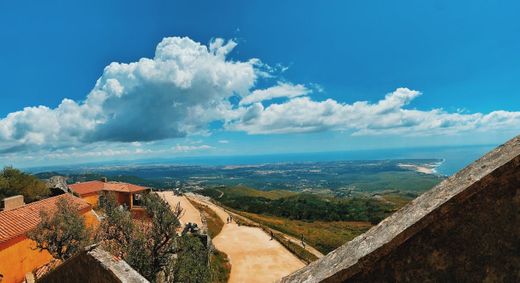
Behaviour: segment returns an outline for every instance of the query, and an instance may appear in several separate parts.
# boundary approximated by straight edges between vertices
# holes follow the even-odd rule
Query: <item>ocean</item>
[[[486,153],[496,147],[495,145],[480,145],[478,146],[436,147],[366,150],[331,152],[298,153],[280,154],[254,155],[232,156],[217,156],[195,157],[188,157],[158,160],[150,160],[137,163],[161,163],[187,165],[219,166],[228,165],[250,165],[272,163],[305,162],[321,162],[334,161],[367,160],[404,159],[440,159],[444,161],[435,169],[438,174],[450,176],[479,158]]]

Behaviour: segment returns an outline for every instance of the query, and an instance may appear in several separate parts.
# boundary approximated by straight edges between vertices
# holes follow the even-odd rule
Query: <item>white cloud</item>
[[[278,82],[278,85],[265,89],[261,89],[255,90],[249,95],[243,98],[240,102],[241,105],[247,105],[258,102],[269,100],[276,98],[280,98],[284,97],[288,98],[292,98],[309,94],[311,91],[303,85],[300,84],[294,85],[290,83]]]
[[[55,110],[44,106],[28,107],[21,111],[12,113],[0,121],[0,148],[14,149],[22,145],[26,147],[55,147],[77,145],[87,142],[110,141],[132,142],[137,141],[149,141],[186,136],[204,132],[209,122],[219,119],[233,108],[228,99],[234,95],[246,96],[254,85],[257,78],[256,66],[260,60],[254,59],[243,62],[226,60],[226,56],[237,44],[233,41],[226,42],[222,39],[214,39],[208,48],[188,38],[171,37],[163,39],[158,45],[153,59],[144,58],[132,63],[112,63],[104,69],[103,73],[85,100],[79,103],[66,98]]]
[[[66,98],[55,109],[44,106],[29,107],[9,114],[0,121],[0,154],[7,155],[22,151],[40,152],[45,151],[52,157],[70,153],[61,149],[72,149],[75,153],[92,144],[113,145],[117,143],[118,147],[101,147],[88,151],[84,156],[112,156],[140,154],[182,152],[212,149],[206,145],[179,145],[158,151],[151,142],[161,140],[196,135],[202,136],[211,134],[210,123],[221,122],[225,130],[242,131],[252,134],[273,134],[329,131],[346,131],[356,135],[441,135],[485,131],[520,130],[520,112],[496,111],[489,113],[471,113],[467,111],[447,112],[441,109],[421,110],[410,108],[408,104],[422,94],[418,91],[400,87],[377,102],[360,101],[349,104],[330,99],[315,101],[309,96],[313,90],[320,92],[324,89],[319,85],[310,83],[306,85],[280,82],[273,86],[262,89],[255,89],[255,83],[260,78],[276,77],[282,67],[269,67],[257,59],[242,61],[228,60],[227,56],[236,46],[235,42],[216,38],[207,47],[188,38],[171,37],[164,39],[158,44],[153,58],[144,58],[132,63],[112,63],[106,67],[90,93],[80,103]],[[284,102],[272,103],[275,98],[284,98]]]
[[[219,140],[218,143],[225,144],[229,144],[229,140]]]
[[[228,121],[226,126],[228,130],[244,131],[250,134],[273,134],[311,132],[330,130],[350,131],[354,135],[370,135],[379,134],[402,135],[437,135],[454,134],[472,131],[495,131],[503,129],[512,130],[520,130],[520,112],[495,111],[488,114],[476,113],[472,114],[454,113],[449,113],[439,109],[424,111],[405,108],[411,101],[419,96],[420,92],[406,88],[398,88],[394,92],[387,94],[385,98],[375,103],[360,101],[350,104],[341,103],[331,99],[323,101],[314,101],[308,97],[297,97],[280,104],[272,104],[266,107],[259,103],[254,104],[242,110],[242,115],[237,119]]]
[[[207,145],[181,145],[177,144],[174,148],[173,146],[173,151],[178,152],[187,152],[205,150],[214,149],[214,147]]]

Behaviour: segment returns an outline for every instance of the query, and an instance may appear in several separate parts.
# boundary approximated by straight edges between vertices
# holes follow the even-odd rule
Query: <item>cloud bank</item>
[[[411,90],[407,88],[399,88],[388,94],[381,100],[376,103],[361,101],[351,104],[341,103],[331,99],[323,101],[314,101],[309,96],[295,98],[281,104],[271,104],[265,108],[262,103],[257,103],[248,108],[240,120],[231,122],[227,125],[228,129],[243,131],[253,134],[274,134],[310,132],[332,130],[350,131],[355,135],[380,135],[384,134],[397,135],[445,135],[463,133],[470,131],[491,131],[520,129],[520,112],[496,111],[487,114],[477,113],[471,114],[451,113],[438,109],[427,111],[405,108],[411,101],[421,95],[420,91]]]
[[[447,112],[441,109],[420,110],[409,107],[410,103],[422,94],[418,91],[400,87],[377,102],[360,101],[349,104],[330,99],[316,101],[311,98],[313,90],[322,91],[311,83],[307,85],[278,81],[268,88],[256,89],[256,83],[261,78],[277,79],[273,69],[255,58],[245,61],[235,61],[228,58],[229,53],[238,45],[232,40],[215,39],[207,46],[185,37],[164,38],[158,45],[153,58],[144,58],[132,63],[112,63],[106,67],[92,90],[82,102],[64,99],[57,108],[42,106],[28,107],[0,119],[0,154],[7,154],[20,151],[57,150],[64,148],[75,148],[90,144],[146,142],[190,136],[211,134],[215,121],[220,123],[219,130],[240,131],[250,134],[281,134],[326,131],[346,131],[354,135],[446,135],[479,131],[520,130],[520,112],[496,111],[489,113],[471,113]],[[199,148],[176,146],[174,150],[182,152],[213,148],[209,146]]]

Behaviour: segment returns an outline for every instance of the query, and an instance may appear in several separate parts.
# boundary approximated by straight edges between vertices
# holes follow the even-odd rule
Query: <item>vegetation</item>
[[[118,204],[114,193],[108,193],[100,204],[103,210],[105,216],[98,229],[96,237],[98,241],[102,241],[104,248],[113,254],[120,257],[125,257],[127,252],[127,247],[132,244],[134,233],[134,223],[132,219],[130,211],[126,209],[121,209]]]
[[[328,253],[359,235],[367,231],[372,225],[368,222],[358,222],[336,221],[329,222],[321,221],[313,221],[313,222],[297,220],[291,220],[286,218],[264,215],[235,211],[235,212],[260,224],[287,234],[299,239],[303,234],[305,242],[317,249],[324,254]]]
[[[106,216],[100,225],[97,237],[102,243],[104,248],[123,259],[147,279],[153,282],[161,281],[168,282],[207,282],[210,277],[208,251],[198,236],[191,235],[177,236],[177,228],[181,227],[178,219],[183,211],[179,208],[172,210],[168,204],[156,194],[144,195],[143,204],[150,218],[146,220],[132,220],[130,212],[124,207],[119,207],[113,194],[108,194],[106,200],[101,204]],[[177,255],[177,261],[173,255]]]
[[[210,270],[211,282],[217,283],[218,281],[223,283],[228,281],[231,268],[227,255],[223,252],[213,249],[210,255]],[[220,217],[211,209],[205,205],[201,204],[197,202],[191,202],[203,215],[206,220],[206,222],[208,229],[208,235],[212,238],[216,237],[220,232],[225,224]]]
[[[4,198],[16,195],[23,195],[25,202],[29,203],[34,201],[43,199],[50,195],[51,192],[47,189],[45,184],[36,177],[11,167],[5,167],[0,172],[0,201]]]
[[[304,248],[300,245],[288,240],[280,233],[273,232],[273,237],[279,242],[287,249],[299,258],[307,263],[310,263],[318,259],[318,257]]]
[[[212,238],[216,237],[220,232],[222,229],[224,225],[224,223],[218,215],[211,209],[205,205],[201,204],[197,202],[191,202],[194,207],[199,211],[200,211],[206,220],[206,222],[208,230],[208,235]]]
[[[39,251],[46,250],[55,258],[63,261],[68,259],[81,250],[86,246],[90,237],[90,232],[86,226],[83,218],[78,212],[77,207],[62,198],[57,201],[57,211],[53,213],[43,210],[40,213],[41,220],[35,229],[28,233],[28,237],[36,242],[36,247]]]
[[[102,203],[106,216],[101,224],[98,234],[98,239],[102,241],[105,248],[124,259],[141,274],[149,280],[154,281],[160,272],[165,272],[173,260],[173,256],[177,251],[177,235],[176,230],[180,225],[177,214],[173,213],[168,204],[157,195],[153,194],[144,195],[143,204],[151,218],[149,221],[133,221],[129,211],[125,208],[119,207],[113,194],[108,194],[107,199]]]
[[[287,218],[293,220],[318,221],[367,221],[375,224],[390,215],[398,207],[390,202],[368,197],[344,198],[337,198],[314,194],[306,193],[293,193],[288,196],[272,197],[259,196],[258,193],[251,195],[237,194],[235,189],[227,189],[223,188],[217,189],[205,189],[201,193],[216,199],[226,206],[242,211],[258,214],[263,214]]]
[[[230,274],[231,269],[231,265],[228,258],[227,254],[214,249],[210,255],[210,262],[211,282],[216,283],[223,283],[228,282]]]
[[[193,235],[185,234],[179,238],[179,248],[178,259],[175,265],[174,274],[174,282],[190,283],[195,282],[209,282],[210,277],[208,252],[207,248],[201,240],[203,239]]]

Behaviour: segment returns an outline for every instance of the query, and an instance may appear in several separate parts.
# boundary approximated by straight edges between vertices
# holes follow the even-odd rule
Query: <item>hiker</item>
[[[305,235],[301,234],[301,244],[304,249],[305,249],[304,236]]]
[[[270,240],[273,240],[273,235],[274,237],[272,229],[270,232],[270,236],[271,236]]]

